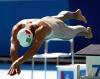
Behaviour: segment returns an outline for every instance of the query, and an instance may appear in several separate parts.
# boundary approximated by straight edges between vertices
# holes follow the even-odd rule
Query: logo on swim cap
[[[30,31],[26,30],[25,31],[28,36],[26,39],[26,42],[30,43],[31,41],[31,36],[30,38],[31,34]]]
[[[17,38],[19,42],[22,47],[27,47],[31,45],[33,39],[33,35],[31,31],[27,29],[22,29],[18,32],[17,37]]]

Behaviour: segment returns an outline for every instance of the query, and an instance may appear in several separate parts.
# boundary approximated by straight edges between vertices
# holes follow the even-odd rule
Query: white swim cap
[[[31,45],[33,38],[33,34],[30,30],[26,29],[22,29],[18,32],[17,37],[17,38],[19,42],[22,47],[27,47]]]

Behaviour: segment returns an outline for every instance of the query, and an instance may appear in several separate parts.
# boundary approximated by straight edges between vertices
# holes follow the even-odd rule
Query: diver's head
[[[19,42],[22,47],[27,47],[31,45],[34,38],[34,33],[29,29],[24,28],[20,30],[17,35],[17,38]]]

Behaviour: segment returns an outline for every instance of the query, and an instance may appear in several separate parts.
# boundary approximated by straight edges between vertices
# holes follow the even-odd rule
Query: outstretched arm
[[[10,54],[12,63],[15,62],[18,58],[17,52],[19,48],[19,43],[16,37],[16,35],[18,31],[17,26],[15,26],[14,28],[13,26],[12,32],[11,41]],[[17,73],[20,74],[20,70],[19,65],[18,68],[17,66],[15,70],[14,68],[12,72],[8,72],[8,74],[13,75]]]
[[[17,39],[17,34],[20,29],[25,25],[23,24],[19,23],[21,24],[17,24],[13,27],[11,37],[11,42],[10,53],[12,62],[13,62],[18,59],[17,50],[18,52],[19,46],[20,48],[19,41]]]
[[[41,46],[41,44],[43,41],[45,37],[50,31],[51,29],[45,26],[40,26],[36,31],[35,39],[34,43],[30,49],[22,56],[15,61],[12,65],[9,71],[10,73],[14,68],[15,70],[17,66],[18,66],[27,60],[35,54],[40,46]]]
[[[16,39],[16,38],[12,36],[11,38],[11,42],[10,53],[11,58],[12,62],[13,62],[18,59],[17,50],[18,52],[19,47],[19,43]]]

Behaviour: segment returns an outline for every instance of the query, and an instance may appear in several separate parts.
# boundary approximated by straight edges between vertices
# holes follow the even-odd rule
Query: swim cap
[[[27,47],[31,45],[33,38],[33,33],[28,29],[22,29],[18,32],[17,37],[17,38],[19,42],[22,47]]]

